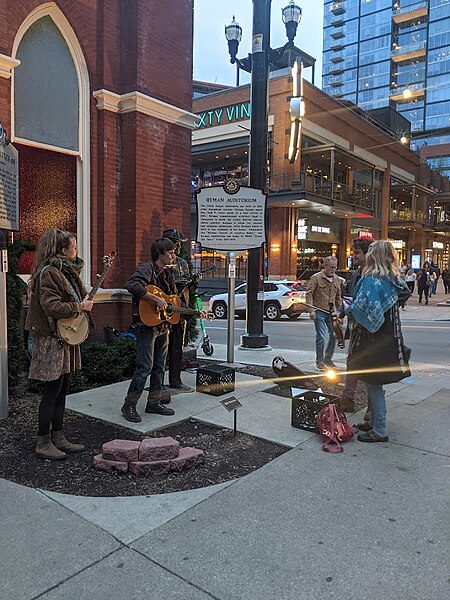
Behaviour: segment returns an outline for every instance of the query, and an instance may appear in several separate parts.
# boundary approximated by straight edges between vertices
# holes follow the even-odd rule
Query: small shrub
[[[94,387],[112,384],[129,378],[132,376],[136,367],[136,345],[134,341],[125,339],[114,342],[110,344],[98,342],[94,342],[82,347],[82,370],[74,373],[72,377],[71,388],[71,393],[77,392]]]

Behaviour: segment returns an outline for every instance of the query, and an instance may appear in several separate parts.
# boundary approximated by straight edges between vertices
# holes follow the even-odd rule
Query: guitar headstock
[[[117,252],[113,251],[109,254],[104,256],[102,260],[102,261],[106,268],[107,267],[111,267],[116,257],[116,253]]]

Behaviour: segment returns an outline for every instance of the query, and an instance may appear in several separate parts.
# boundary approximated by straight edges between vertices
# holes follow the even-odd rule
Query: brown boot
[[[355,412],[355,408],[353,399],[345,396],[344,396],[340,398],[339,402],[339,406],[342,411],[347,412],[351,412],[351,413]]]
[[[36,448],[36,454],[41,457],[52,460],[61,460],[67,457],[66,453],[61,451],[53,444],[49,434],[42,436],[38,436]]]
[[[52,431],[52,439],[53,443],[58,449],[67,453],[76,453],[84,451],[85,447],[83,444],[73,443],[67,440],[62,430],[58,431]]]

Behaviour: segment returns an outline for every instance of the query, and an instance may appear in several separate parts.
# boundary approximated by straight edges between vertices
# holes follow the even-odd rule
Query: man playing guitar
[[[155,285],[166,294],[171,295],[177,293],[173,270],[167,267],[176,262],[175,245],[171,240],[164,238],[155,241],[151,248],[151,261],[139,266],[126,284],[126,288],[133,296],[136,318],[138,324],[137,337],[137,366],[128,390],[121,412],[128,421],[136,423],[143,421],[136,410],[137,403],[144,389],[148,376],[150,376],[150,385],[145,412],[166,415],[174,415],[176,411],[164,405],[170,403],[170,394],[163,389],[163,383],[166,359],[168,350],[169,324],[164,322],[152,327],[143,324],[138,315],[140,302],[153,301],[159,309],[163,310],[167,309],[167,303],[162,297],[149,293],[146,289],[146,285]]]

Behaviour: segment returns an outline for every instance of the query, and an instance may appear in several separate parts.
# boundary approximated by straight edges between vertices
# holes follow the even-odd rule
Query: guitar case
[[[320,387],[311,379],[305,378],[306,374],[297,367],[280,356],[275,356],[272,363],[272,368],[277,378],[283,378],[277,382],[280,386],[293,388],[301,388],[311,390],[316,390]],[[304,379],[297,379],[301,377]]]

